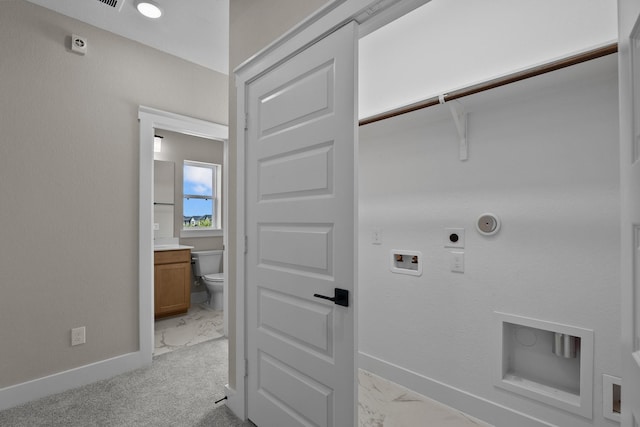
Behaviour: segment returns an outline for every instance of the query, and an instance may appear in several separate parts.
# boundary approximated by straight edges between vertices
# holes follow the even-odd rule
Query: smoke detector
[[[71,51],[81,55],[85,55],[87,52],[87,39],[81,36],[72,33],[71,38]]]

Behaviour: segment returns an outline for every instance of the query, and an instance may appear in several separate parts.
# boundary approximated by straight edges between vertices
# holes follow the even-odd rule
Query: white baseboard
[[[449,406],[497,427],[554,427],[554,425],[519,412],[435,380],[364,353],[359,352],[359,368],[365,370],[396,383],[439,402]]]
[[[93,363],[69,370],[0,389],[0,410],[6,409],[44,397],[115,376],[139,368],[150,365],[150,360],[146,360],[139,351]]]

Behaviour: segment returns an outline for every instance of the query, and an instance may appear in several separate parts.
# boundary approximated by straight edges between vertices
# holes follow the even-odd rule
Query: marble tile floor
[[[224,337],[223,312],[210,309],[204,304],[193,304],[186,314],[179,315],[166,318],[155,321],[154,342],[154,350],[153,355],[156,356],[178,349],[207,341]]]
[[[491,427],[490,425],[467,415],[367,371],[359,370],[359,404],[358,409],[359,427],[409,427],[422,426],[445,427]],[[205,305],[193,305],[186,314],[167,318],[155,322],[155,343],[154,356],[213,339],[224,338],[223,312],[213,311]]]
[[[358,409],[359,427],[414,427],[418,426],[431,427],[491,427],[490,425],[392,382],[364,370],[359,370],[359,405]]]

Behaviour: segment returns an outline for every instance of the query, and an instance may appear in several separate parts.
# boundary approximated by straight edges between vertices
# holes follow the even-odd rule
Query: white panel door
[[[621,183],[622,213],[621,217],[622,263],[622,338],[623,360],[622,397],[622,426],[627,427],[635,427],[640,425],[640,19],[640,3],[636,0],[618,0],[619,28],[620,143],[621,163]]]
[[[357,26],[351,22],[265,73],[247,85],[246,209],[247,251],[246,257],[248,384],[248,417],[260,427],[317,426],[349,427],[355,424],[355,315],[353,294],[356,268],[355,243],[356,193],[355,173],[356,151],[356,92]],[[313,295],[334,296],[336,287],[349,291],[349,307],[341,306]]]

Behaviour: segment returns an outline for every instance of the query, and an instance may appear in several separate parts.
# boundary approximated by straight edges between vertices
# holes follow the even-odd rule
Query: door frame
[[[640,355],[638,339],[640,333],[638,319],[640,308],[638,301],[640,274],[638,267],[640,232],[638,203],[640,199],[637,194],[640,170],[636,133],[638,129],[638,110],[640,106],[637,99],[634,75],[640,71],[638,67],[639,53],[637,42],[640,37],[640,8],[636,1],[630,0],[618,0],[619,81],[620,143],[621,240],[621,338],[622,360],[622,393],[633,397],[628,399],[622,398],[621,426],[626,427],[637,425],[640,408],[637,403],[640,392],[639,375]]]
[[[145,364],[151,364],[154,346],[154,295],[153,282],[154,278],[153,247],[153,147],[155,130],[159,129],[223,142],[223,193],[222,197],[223,209],[223,246],[228,249],[228,197],[229,185],[228,126],[156,109],[140,105],[138,110],[139,128],[139,281],[139,344],[141,359]],[[224,292],[224,320],[226,336],[228,321],[228,292]],[[228,257],[224,256],[223,261],[224,281],[228,284]]]
[[[247,364],[248,365],[246,308],[247,304],[245,249],[245,239],[246,233],[245,214],[246,182],[245,178],[246,168],[245,150],[247,142],[245,127],[247,107],[247,86],[267,72],[350,21],[355,21],[358,25],[359,39],[415,9],[431,0],[330,0],[322,7],[289,31],[235,69],[236,93],[237,104],[236,113],[237,147],[236,170],[236,205],[235,270],[236,279],[235,290],[235,356],[232,361],[235,366],[235,372],[230,368],[230,375],[234,375],[236,388],[226,387],[229,409],[242,420],[247,420],[248,409]],[[357,334],[354,347],[357,353]]]

